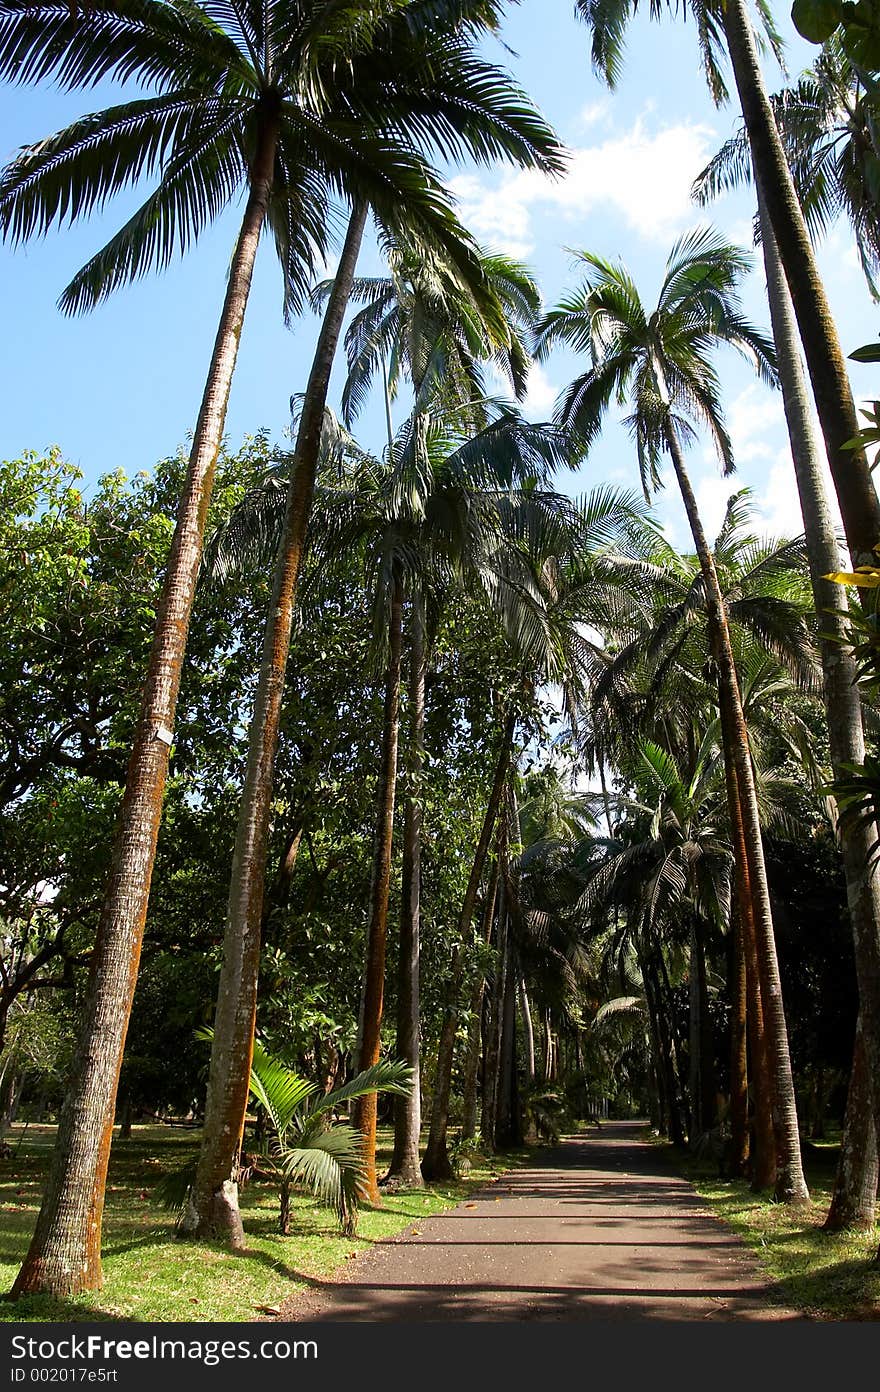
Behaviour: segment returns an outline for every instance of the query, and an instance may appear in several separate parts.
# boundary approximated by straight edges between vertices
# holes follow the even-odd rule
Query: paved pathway
[[[604,1123],[600,1132],[565,1140],[536,1166],[510,1173],[446,1214],[419,1221],[395,1239],[381,1243],[349,1262],[339,1281],[322,1283],[285,1303],[281,1319],[299,1321],[503,1321],[612,1319],[701,1320],[796,1320],[804,1317],[768,1301],[767,1286],[745,1245],[725,1227],[686,1182],[665,1172],[652,1145],[638,1139],[643,1127],[638,1123]]]

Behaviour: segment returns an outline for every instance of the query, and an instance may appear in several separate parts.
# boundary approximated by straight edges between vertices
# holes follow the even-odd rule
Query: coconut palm
[[[346,334],[348,373],[342,396],[343,417],[350,426],[362,408],[374,380],[381,372],[390,457],[394,451],[392,404],[403,380],[408,382],[414,397],[413,412],[453,411],[457,431],[485,429],[493,418],[483,363],[490,362],[505,376],[518,399],[526,392],[529,358],[526,343],[541,307],[537,286],[526,269],[502,255],[481,257],[487,283],[502,305],[507,334],[500,339],[440,267],[431,267],[411,244],[399,243],[387,246],[389,276],[357,280],[351,296],[365,306],[354,316]],[[419,933],[421,872],[422,812],[417,790],[424,759],[424,687],[427,663],[426,598],[417,585],[412,594],[410,622],[408,763],[404,811],[397,1005],[398,1052],[419,1075]],[[417,1081],[410,1094],[394,1101],[394,1149],[386,1183],[418,1188],[423,1183],[419,1161],[420,1091]],[[317,287],[312,300],[321,302],[329,295],[333,281]]]
[[[727,95],[720,67],[725,47],[729,55],[756,172],[756,184],[778,244],[809,371],[815,402],[851,554],[855,565],[872,563],[873,549],[880,539],[880,505],[863,448],[851,450],[845,446],[858,433],[858,422],[841,345],[816,263],[807,228],[765,85],[746,0],[690,0],[682,6],[651,1],[650,16],[658,20],[664,12],[689,14],[695,21],[701,57],[714,100],[721,101]],[[638,9],[638,0],[577,0],[576,12],[590,26],[593,67],[613,86],[620,72],[627,24]],[[764,29],[777,52],[780,46],[767,5],[758,4]]]
[[[547,314],[539,332],[538,351],[543,357],[557,341],[589,355],[592,365],[569,386],[558,403],[557,418],[590,442],[598,435],[611,402],[631,399],[632,410],[627,422],[635,441],[641,482],[647,493],[660,485],[660,461],[669,454],[700,564],[704,586],[728,748],[735,770],[746,837],[747,864],[740,860],[737,870],[741,882],[751,884],[778,1108],[779,1142],[778,1197],[798,1203],[806,1201],[786,1027],[782,1004],[754,776],[727,616],[715,562],[707,541],[686,464],[684,447],[702,426],[710,435],[725,472],[735,466],[710,355],[713,346],[730,345],[751,360],[764,380],[775,381],[774,353],[766,337],[744,318],[736,288],[748,262],[744,254],[704,228],[681,238],[670,255],[656,308],[649,314],[627,269],[587,253],[580,254],[588,270],[584,283]]]
[[[557,429],[533,425],[506,412],[475,436],[460,433],[448,411],[440,420],[420,411],[403,426],[384,462],[361,451],[340,424],[325,416],[325,452],[348,462],[336,481],[330,476],[318,493],[312,526],[315,571],[321,585],[333,585],[339,564],[360,558],[372,604],[379,649],[386,656],[383,729],[377,796],[377,817],[358,1060],[361,1069],[378,1062],[385,972],[385,950],[397,768],[399,695],[405,607],[422,633],[426,611],[439,612],[452,594],[467,582],[498,599],[497,559],[532,532],[556,535],[573,509],[566,499],[536,484],[567,458],[567,438]],[[241,563],[258,566],[272,550],[283,523],[284,497],[276,477],[241,505],[227,528],[227,550]],[[375,1094],[359,1100],[356,1121],[363,1133],[367,1190],[372,1201],[379,1202],[375,1165]],[[423,660],[417,652],[416,659],[424,682]]]
[[[556,528],[569,507],[565,499],[545,489],[551,469],[566,459],[566,440],[553,428],[534,426],[515,415],[504,415],[475,436],[460,435],[447,413],[440,421],[420,411],[409,420],[393,443],[385,473],[369,468],[330,500],[326,525],[321,528],[321,546],[328,557],[347,555],[362,542],[366,544],[369,586],[387,632],[387,664],[377,825],[359,1045],[359,1067],[369,1067],[378,1058],[385,970],[385,949],[397,767],[398,711],[404,604],[409,597],[414,623],[423,630],[426,611],[440,612],[456,590],[480,588],[497,598],[497,558],[526,534],[543,526]],[[376,1098],[365,1096],[357,1107],[357,1121],[363,1132],[370,1196],[378,1201],[375,1167]]]
[[[248,752],[232,870],[207,1107],[202,1164],[188,1219],[192,1232],[205,1235],[227,1234],[234,1247],[242,1241],[234,1184],[240,1123],[246,1104],[246,1082],[255,1007],[266,854],[271,811],[274,764],[295,597],[315,483],[331,367],[354,274],[366,216],[366,203],[356,199],[303,400],[261,659],[261,667],[250,726]],[[454,6],[457,27],[450,28],[447,6],[417,5],[418,14],[401,15],[400,22],[435,54],[412,94],[412,108],[426,140],[432,140],[448,154],[463,148],[480,160],[502,152],[514,161],[545,169],[560,168],[560,146],[522,94],[474,53],[474,33],[494,15],[496,7],[476,5]],[[458,248],[424,247],[426,257],[458,269],[461,292],[470,296],[476,313],[503,342],[508,334],[501,308],[481,274],[471,277],[470,242],[460,231]],[[436,117],[425,106],[434,81],[446,82],[444,58],[468,80],[470,96],[463,100],[458,89],[450,111],[442,97]],[[391,74],[379,64],[380,82],[387,84]],[[402,48],[390,65],[400,62],[407,49]],[[377,120],[385,108],[381,99],[376,106]],[[408,217],[404,200],[400,217]],[[462,243],[468,272],[462,265]]]
[[[582,914],[605,920],[611,907],[626,910],[614,935],[618,955],[624,936],[633,943],[641,971],[654,1050],[655,1074],[675,1138],[686,1128],[692,1143],[712,1127],[715,1095],[712,1052],[708,1044],[707,935],[726,927],[730,905],[731,846],[724,833],[724,770],[712,729],[706,731],[694,758],[693,772],[683,771],[673,756],[651,740],[638,741],[623,773],[636,787],[636,799],[621,801],[616,843],[590,880],[578,907]],[[666,971],[661,959],[667,943],[677,941],[681,952],[687,951],[690,986],[690,1125],[677,1112],[675,1096],[683,1083],[665,997]]]
[[[593,557],[643,532],[643,514],[631,495],[611,488],[598,488],[580,503],[573,525],[533,528],[525,533],[519,546],[509,548],[498,556],[499,613],[504,615],[503,632],[516,675],[503,707],[491,789],[462,906],[438,1048],[430,1129],[422,1169],[426,1179],[448,1178],[452,1171],[447,1148],[448,1117],[461,988],[480,886],[511,765],[516,728],[541,683],[555,683],[562,687],[566,719],[576,721],[579,697],[587,687],[587,675],[594,658],[594,646],[585,627],[590,621],[590,597],[594,588]]]
[[[467,405],[475,429],[488,424],[485,364],[491,362],[510,385],[517,399],[522,399],[527,389],[529,358],[527,344],[541,307],[538,287],[526,267],[501,254],[481,255],[486,281],[502,306],[508,330],[505,340],[494,335],[441,266],[431,266],[414,246],[399,242],[388,247],[389,276],[356,279],[350,299],[364,305],[350,322],[345,338],[348,372],[342,395],[342,418],[350,428],[365,404],[374,381],[381,374],[389,442],[394,438],[391,410],[403,380],[408,382],[414,394],[414,410],[424,410],[436,394],[460,411]],[[334,283],[325,280],[312,294],[312,304],[324,304]]]
[[[20,153],[0,178],[0,229],[15,241],[45,232],[54,222],[86,214],[142,176],[159,175],[156,190],[67,287],[61,305],[70,311],[91,307],[118,285],[160,266],[192,241],[245,187],[247,198],[172,543],[87,998],[83,1038],[48,1189],[31,1249],[14,1288],[67,1294],[100,1285],[100,1213],[117,1077],[138,962],[202,532],[256,250],[264,225],[271,229],[282,264],[285,308],[292,313],[300,304],[317,257],[327,245],[327,201],[340,194],[353,206],[337,301],[320,338],[311,407],[329,368],[368,205],[396,231],[403,223],[478,285],[480,278],[469,244],[443,199],[438,179],[417,149],[465,150],[487,160],[502,151],[529,162],[558,164],[558,149],[541,121],[502,74],[476,56],[474,35],[497,21],[497,4],[405,4],[389,0],[353,7],[315,0],[280,6],[180,6],[159,0],[103,0],[82,13],[66,8],[50,12],[33,0],[4,0],[0,10],[0,75],[22,83],[56,76],[66,88],[87,87],[110,75],[159,89],[157,94],[94,114]]]
[[[663,537],[656,537],[653,552],[642,557],[608,557],[609,570],[624,596],[603,614],[603,662],[589,694],[589,719],[582,730],[581,752],[589,764],[597,746],[625,750],[632,735],[653,731],[653,737],[686,757],[694,716],[698,711],[705,721],[714,717],[718,704],[717,672],[705,659],[710,647],[706,590],[698,557],[679,554]],[[805,574],[806,559],[803,538],[787,541],[757,538],[752,529],[749,489],[732,494],[712,550],[728,617],[733,649],[743,679],[743,704],[805,761],[810,761],[813,733],[789,702],[770,699],[770,684],[775,683],[777,696],[796,688],[812,697],[817,692],[819,679],[816,645]],[[759,685],[766,709],[750,694]],[[753,748],[759,729],[748,722]]]
[[[824,233],[840,215],[850,222],[866,281],[875,299],[880,295],[875,280],[880,264],[880,202],[877,195],[878,156],[874,146],[874,115],[872,103],[837,36],[832,35],[811,67],[792,85],[771,96],[770,103],[783,140],[790,169],[807,224],[813,239]],[[746,127],[741,123],[735,134],[723,144],[695,182],[695,197],[702,203],[751,180],[751,159]]]
[[[696,556],[679,556],[662,538],[649,558],[616,558],[626,599],[605,618],[605,667],[594,684],[580,746],[588,758],[592,747],[611,748],[619,760],[626,760],[633,739],[649,735],[685,763],[693,758],[695,720],[717,727],[719,704],[717,667],[705,659],[709,646],[704,584]],[[814,721],[805,719],[817,685],[816,650],[808,615],[803,542],[761,541],[751,534],[746,491],[732,496],[713,550],[729,618],[762,820],[779,815],[779,794],[789,792],[762,771],[782,751],[802,765],[813,786],[822,781],[815,752]],[[749,990],[753,1093],[756,1109],[752,1173],[756,1188],[772,1187],[776,1173],[770,1093],[755,967],[744,973],[752,954],[750,898],[739,893],[732,922],[734,943],[731,1012],[731,1142],[733,1166],[743,1169],[747,1159],[745,1044],[745,1000]],[[742,840],[739,807],[735,801],[729,805],[730,835],[737,844]]]
[[[815,607],[821,618],[820,649],[832,773],[838,785],[865,759],[864,709],[859,690],[857,661],[852,646],[846,591],[830,579],[839,569],[839,548],[825,487],[820,452],[810,412],[793,309],[777,241],[758,188],[758,215],[773,333],[776,344],[784,406],[804,526]],[[853,226],[867,275],[874,263],[877,222],[870,209],[870,181],[861,178],[866,160],[877,158],[867,149],[863,130],[864,108],[858,105],[858,84],[838,43],[832,42],[789,99],[778,100],[773,108],[794,154],[793,167],[808,219],[818,231],[838,205],[846,209]],[[851,1082],[853,1102],[847,1113],[848,1132],[834,1206],[834,1213],[863,1212],[863,1185],[858,1156],[872,1168],[880,1116],[880,883],[869,868],[878,832],[875,815],[858,820],[843,816],[839,829],[863,1014]],[[739,139],[723,148],[695,183],[695,196],[703,202],[727,182],[739,182],[752,174],[748,144]],[[858,1145],[849,1134],[851,1127],[861,1139]]]

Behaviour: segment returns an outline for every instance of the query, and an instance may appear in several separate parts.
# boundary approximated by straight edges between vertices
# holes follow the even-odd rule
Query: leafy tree
[[[283,269],[286,309],[296,310],[326,236],[327,200],[343,194],[354,209],[341,264],[351,276],[368,205],[396,228],[402,208],[411,234],[468,273],[474,266],[468,243],[442,197],[438,180],[418,150],[428,143],[448,154],[463,146],[484,158],[512,148],[529,160],[543,140],[551,168],[559,157],[546,129],[490,65],[478,62],[472,35],[495,22],[497,6],[485,0],[466,5],[405,5],[389,0],[354,8],[310,0],[280,9],[251,4],[233,15],[152,0],[109,0],[81,16],[65,10],[49,16],[32,0],[11,0],[0,12],[0,75],[22,82],[57,74],[72,89],[111,75],[159,88],[160,94],[85,118],[19,155],[0,179],[0,227],[17,241],[45,231],[55,220],[83,214],[145,173],[160,172],[159,186],[110,243],[71,282],[62,304],[71,310],[92,306],[118,284],[166,262],[224,208],[243,185],[248,192],[168,562],[92,975],[81,1051],[60,1132],[57,1156],[32,1248],[14,1289],[66,1293],[101,1286],[99,1210],[107,1167],[109,1126],[143,931],[182,666],[207,506],[257,246],[265,222],[272,228]],[[340,272],[338,305],[327,317],[299,446],[302,453],[313,418],[320,422],[327,379],[347,288]],[[293,513],[308,514],[307,465],[301,472],[305,495],[291,493]],[[426,92],[433,91],[433,112],[425,111]]]
[[[542,355],[557,341],[589,354],[591,366],[568,387],[557,408],[557,418],[589,441],[597,436],[611,401],[633,399],[628,423],[635,441],[641,481],[646,492],[659,486],[662,455],[670,456],[700,564],[710,622],[713,661],[717,664],[724,744],[735,778],[746,843],[734,845],[739,883],[751,885],[764,1001],[772,1055],[779,1124],[777,1194],[788,1202],[803,1203],[807,1196],[800,1155],[794,1093],[781,997],[754,776],[726,610],[713,555],[704,532],[683,451],[699,425],[709,433],[725,472],[733,469],[732,447],[724,425],[716,374],[709,355],[712,346],[728,344],[747,356],[766,380],[775,381],[774,351],[763,335],[746,321],[740,309],[737,284],[746,264],[743,254],[706,229],[681,238],[670,255],[656,308],[648,313],[627,270],[582,252],[588,271],[583,285],[548,313],[539,333],[538,348]]]
[[[295,597],[318,466],[330,371],[352,285],[368,202],[355,195],[346,238],[303,399],[283,527],[275,565],[273,591],[250,730],[249,750],[230,890],[224,972],[219,986],[203,1162],[198,1181],[197,1228],[200,1235],[226,1233],[234,1247],[243,1241],[234,1188],[236,1129],[227,1118],[244,1115],[254,1009],[256,976],[274,762]],[[406,70],[410,43],[423,44],[423,65],[402,79],[410,97],[407,111],[422,142],[452,156],[464,151],[483,161],[499,156],[548,171],[561,169],[561,149],[547,126],[505,75],[484,62],[475,52],[475,34],[494,25],[496,7],[483,2],[462,6],[459,0],[450,16],[447,5],[418,6],[414,24],[408,24],[405,12],[398,20],[404,41],[388,50],[395,75]],[[507,332],[499,306],[485,285],[474,246],[444,205],[443,236],[414,238],[419,218],[407,199],[402,205],[387,190],[373,212],[388,208],[387,226],[394,230],[403,218],[409,238],[455,270],[480,312],[504,340]],[[383,87],[375,109],[378,122],[389,123],[388,99]],[[382,73],[374,44],[369,63]]]

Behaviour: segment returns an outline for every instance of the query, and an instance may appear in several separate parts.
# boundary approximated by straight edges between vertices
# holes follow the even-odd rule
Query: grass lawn
[[[294,1229],[288,1238],[278,1235],[278,1191],[266,1183],[246,1186],[241,1199],[248,1249],[245,1255],[233,1256],[221,1248],[175,1240],[171,1215],[157,1202],[153,1190],[162,1175],[184,1163],[198,1147],[196,1133],[159,1126],[135,1126],[131,1141],[113,1141],[105,1209],[103,1262],[105,1282],[102,1292],[65,1301],[42,1296],[0,1303],[0,1319],[20,1321],[130,1320],[245,1321],[258,1317],[262,1307],[276,1307],[282,1299],[338,1270],[348,1258],[425,1217],[446,1210],[475,1188],[485,1185],[517,1161],[515,1156],[476,1162],[462,1181],[386,1197],[383,1210],[362,1209],[356,1239],[341,1237],[333,1215],[307,1197],[294,1197]],[[15,1126],[10,1137],[12,1157],[0,1160],[0,1291],[9,1290],[33,1232],[44,1176],[54,1138],[54,1126]],[[379,1173],[390,1157],[390,1132],[380,1132]]]
[[[880,1265],[874,1261],[880,1244],[880,1225],[871,1233],[827,1233],[821,1230],[828,1210],[836,1168],[838,1146],[834,1143],[805,1143],[803,1150],[804,1168],[813,1203],[807,1211],[791,1212],[785,1206],[756,1197],[745,1181],[720,1179],[679,1155],[673,1162],[754,1251],[773,1283],[773,1298],[817,1318],[839,1320],[880,1320]]]

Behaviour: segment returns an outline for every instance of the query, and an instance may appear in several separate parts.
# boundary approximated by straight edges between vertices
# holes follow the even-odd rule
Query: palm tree
[[[493,566],[506,549],[539,525],[542,514],[552,526],[568,506],[563,498],[531,484],[565,459],[565,439],[557,429],[532,425],[507,412],[475,436],[458,434],[448,412],[440,420],[420,411],[404,425],[384,462],[358,450],[339,423],[325,420],[325,444],[333,443],[350,461],[347,473],[319,490],[312,526],[316,572],[322,585],[332,585],[339,564],[361,556],[380,650],[387,656],[372,880],[357,1065],[364,1070],[378,1063],[385,977],[385,952],[398,755],[399,699],[404,610],[407,603],[421,629],[427,607],[435,611],[467,580],[494,594]],[[267,489],[243,503],[232,523],[237,559],[246,559],[248,532],[253,540],[249,564],[256,565],[270,552],[283,524],[283,496],[271,478]],[[356,1106],[357,1125],[363,1133],[367,1192],[372,1203],[379,1202],[375,1164],[375,1095],[364,1094]]]
[[[544,356],[556,341],[590,354],[592,366],[572,383],[558,404],[557,418],[590,442],[600,431],[608,406],[615,400],[634,399],[628,424],[636,444],[639,470],[645,493],[659,486],[662,455],[671,459],[701,568],[722,706],[729,733],[727,744],[736,776],[745,832],[747,864],[738,858],[738,875],[750,882],[754,904],[762,989],[777,1101],[778,1153],[777,1196],[798,1204],[808,1199],[803,1175],[786,1027],[783,1010],[754,776],[728,621],[715,563],[707,541],[685,461],[683,445],[694,438],[696,425],[707,429],[727,473],[734,465],[709,349],[727,343],[749,358],[766,381],[776,380],[772,346],[741,314],[736,286],[747,265],[745,255],[705,229],[682,238],[671,252],[656,309],[648,313],[627,270],[582,252],[588,271],[584,284],[547,315],[539,333],[538,352]]]
[[[5,0],[0,11],[0,75],[23,83],[55,75],[68,87],[89,86],[109,74],[158,88],[160,94],[98,112],[20,153],[0,178],[0,229],[17,241],[46,231],[53,222],[87,213],[144,174],[159,173],[158,187],[114,238],[74,278],[61,300],[68,312],[91,307],[118,285],[166,263],[224,209],[243,185],[248,192],[171,548],[86,1001],[82,1036],[51,1175],[33,1244],[14,1288],[68,1294],[100,1285],[100,1216],[117,1079],[136,975],[205,515],[258,241],[268,223],[282,263],[286,312],[299,308],[317,257],[327,246],[327,202],[340,193],[353,204],[337,304],[324,322],[313,375],[312,408],[328,375],[367,206],[447,257],[471,281],[480,277],[467,240],[443,200],[438,180],[417,150],[426,143],[447,152],[464,147],[487,159],[502,149],[554,167],[559,153],[545,126],[498,72],[475,57],[473,36],[498,19],[493,3],[406,5],[394,0],[341,8],[330,0],[310,0],[268,9],[252,0],[234,12],[148,0],[104,0],[81,14],[64,9],[50,13],[34,0]],[[304,416],[301,445],[315,434],[314,410]]]
[[[556,521],[544,514],[540,527],[526,529],[518,545],[499,555],[499,613],[503,614],[503,630],[515,676],[500,705],[498,742],[491,787],[461,911],[439,1041],[430,1127],[422,1169],[426,1179],[446,1179],[452,1171],[447,1148],[448,1118],[461,989],[476,907],[493,833],[505,795],[517,726],[541,683],[554,682],[562,685],[567,719],[576,719],[577,697],[584,688],[594,649],[584,629],[589,620],[589,598],[594,580],[591,561],[595,553],[642,529],[642,517],[631,496],[610,488],[598,488],[580,503],[574,514],[567,508]]]
[[[858,432],[858,422],[840,342],[814,256],[808,232],[764,82],[746,0],[726,0],[722,6],[711,0],[691,0],[683,7],[695,20],[703,64],[716,102],[727,95],[720,69],[720,55],[727,48],[748,136],[755,178],[779,247],[811,379],[813,393],[853,564],[872,564],[873,549],[880,539],[880,505],[864,450],[844,448]],[[627,21],[638,8],[638,0],[577,0],[576,11],[591,28],[593,65],[612,86],[620,70]],[[765,5],[760,12],[775,50],[780,44]],[[651,17],[660,18],[664,5],[651,4]],[[677,12],[679,7],[667,2],[666,9]]]
[[[387,248],[390,275],[357,280],[351,297],[365,305],[350,322],[345,341],[349,369],[342,397],[343,418],[350,427],[358,415],[376,375],[381,371],[390,457],[395,453],[392,405],[402,380],[408,380],[414,396],[413,412],[452,412],[457,431],[486,429],[492,418],[483,365],[489,359],[504,373],[518,399],[526,393],[529,357],[525,342],[537,319],[541,303],[537,286],[526,269],[502,255],[481,257],[487,282],[503,308],[506,337],[499,339],[441,267],[431,267],[410,244],[398,243]],[[394,1099],[394,1151],[385,1184],[419,1188],[423,1183],[419,1159],[420,1112],[419,1063],[420,1008],[419,959],[422,827],[422,809],[417,787],[424,761],[424,689],[428,658],[427,597],[417,584],[412,590],[410,623],[408,768],[405,789],[397,1005],[397,1052],[413,1069],[415,1085],[407,1096]],[[317,287],[312,302],[322,302],[330,294],[332,280]],[[437,604],[433,605],[434,620],[440,616]]]
[[[814,602],[821,621],[820,649],[832,773],[835,780],[845,780],[853,766],[864,764],[865,734],[856,660],[850,644],[846,591],[830,579],[840,565],[838,542],[825,489],[819,449],[809,408],[793,309],[775,234],[758,188],[759,221],[769,303],[785,411],[804,527]],[[871,852],[878,833],[875,820],[842,818],[839,827],[855,953],[862,1016],[851,1081],[852,1100],[835,1200],[835,1212],[863,1211],[861,1170],[854,1156],[876,1154],[876,1135],[880,1133],[880,883],[870,870]],[[798,184],[816,223],[823,224],[829,206],[839,203],[849,209],[866,272],[873,262],[877,222],[864,214],[865,198],[859,199],[856,173],[863,145],[850,130],[859,110],[848,107],[848,66],[840,48],[832,44],[818,64],[815,79],[804,78],[796,90],[793,119],[788,103],[778,103],[790,140],[796,141]],[[695,183],[695,194],[703,202],[722,185],[750,177],[748,149],[729,146],[720,152]],[[837,129],[826,130],[839,103],[849,114],[841,149]]]
[[[266,852],[270,822],[273,770],[295,596],[316,478],[330,371],[353,278],[367,207],[356,199],[303,400],[284,522],[275,563],[273,590],[250,729],[247,764],[233,861],[201,1164],[187,1223],[193,1235],[227,1234],[234,1247],[242,1241],[234,1178],[246,1101],[246,1082],[254,1023]],[[500,154],[524,165],[550,170],[561,168],[561,151],[553,135],[522,94],[503,75],[476,56],[474,31],[488,24],[497,6],[455,4],[459,27],[451,30],[447,5],[425,6],[413,0],[417,14],[397,18],[427,51],[426,63],[411,94],[412,116],[423,136],[449,154],[464,149],[483,161]],[[470,294],[475,310],[504,340],[506,331],[500,306],[486,285],[472,244],[445,209],[448,237],[431,248],[423,238],[425,255],[456,269],[463,294]],[[413,224],[405,201],[387,221],[392,233]],[[383,84],[407,54],[405,46],[377,69]],[[424,109],[437,81],[437,111]],[[377,102],[377,119],[386,119],[384,97]]]
[[[249,1089],[252,1097],[261,1105],[271,1128],[268,1155],[257,1157],[264,1172],[268,1163],[281,1182],[280,1232],[289,1233],[291,1188],[301,1185],[309,1189],[319,1200],[334,1209],[345,1235],[355,1235],[358,1203],[365,1191],[365,1159],[357,1130],[346,1122],[331,1124],[337,1110],[371,1092],[405,1093],[413,1085],[408,1068],[400,1062],[380,1063],[354,1076],[347,1084],[326,1093],[267,1052],[255,1038]]]
[[[874,147],[874,116],[870,99],[836,35],[830,37],[814,63],[794,84],[769,97],[774,116],[782,138],[794,183],[812,239],[826,232],[833,221],[842,214],[850,222],[867,284],[874,298],[879,297],[875,279],[880,268],[880,205],[876,185],[877,152]],[[741,123],[735,134],[723,144],[695,183],[694,195],[700,203],[751,180],[750,148],[745,126]]]
[[[502,254],[481,254],[485,280],[503,308],[507,332],[504,339],[493,333],[442,266],[432,266],[414,246],[399,242],[388,247],[389,276],[356,279],[350,299],[364,306],[352,319],[345,336],[348,373],[342,396],[342,418],[350,428],[364,406],[375,378],[381,374],[389,445],[394,435],[391,411],[403,379],[409,382],[415,398],[413,410],[425,409],[438,396],[461,412],[467,407],[475,429],[489,423],[484,363],[491,362],[508,381],[518,401],[526,395],[529,361],[527,344],[540,310],[540,290],[527,268]],[[329,296],[334,281],[324,281],[312,293],[312,304],[322,305]]]
[[[589,716],[579,744],[588,757],[591,746],[612,747],[618,762],[627,760],[633,738],[652,737],[682,761],[693,759],[695,720],[717,725],[719,702],[717,671],[705,661],[709,643],[703,578],[696,556],[680,556],[660,538],[649,556],[609,558],[626,600],[610,608],[603,621],[605,663],[590,693]],[[803,542],[761,541],[751,533],[747,489],[732,496],[712,550],[730,622],[762,818],[777,815],[776,791],[761,771],[765,748],[788,750],[815,784],[821,781],[812,747],[815,737],[797,709],[817,691],[818,673],[805,581]],[[734,942],[731,1011],[731,1115],[733,1164],[743,1170],[747,1159],[745,1034],[748,1021],[755,1107],[755,1142],[751,1169],[755,1188],[773,1187],[776,1171],[769,1078],[758,988],[751,899],[740,879],[731,922]],[[728,796],[728,816],[733,844],[744,845],[739,800]],[[727,767],[728,794],[734,786],[734,770]],[[729,738],[723,749],[729,765]]]
[[[712,1051],[708,1044],[708,1006],[706,938],[712,927],[720,931],[729,916],[731,848],[721,828],[723,771],[711,728],[696,751],[693,770],[684,771],[670,753],[651,740],[639,740],[623,773],[636,787],[636,799],[621,802],[616,842],[589,882],[579,905],[580,912],[606,921],[611,905],[625,909],[625,927],[614,934],[618,954],[621,930],[633,939],[645,989],[645,1002],[653,1041],[655,1070],[676,1137],[684,1120],[676,1115],[675,1100],[678,1086],[684,1082],[675,1066],[675,1049],[662,999],[664,975],[659,961],[665,944],[678,936],[680,950],[688,953],[690,988],[690,1123],[687,1127],[691,1144],[713,1126],[715,1092]]]
[[[359,1068],[369,1068],[379,1057],[385,970],[385,949],[397,767],[398,716],[403,608],[408,596],[419,627],[428,608],[438,613],[454,592],[468,585],[492,591],[494,559],[535,523],[535,517],[565,506],[560,498],[537,489],[524,489],[524,483],[546,475],[559,460],[564,443],[556,431],[530,425],[519,417],[505,415],[471,438],[452,431],[448,412],[441,421],[420,411],[407,422],[391,449],[387,471],[377,479],[375,468],[353,478],[344,495],[332,498],[322,540],[327,556],[344,556],[361,537],[367,541],[372,589],[382,615],[387,615],[387,666],[377,825],[359,1044]],[[357,1106],[357,1122],[364,1136],[368,1191],[373,1202],[379,1198],[375,1169],[376,1095],[363,1097]]]

